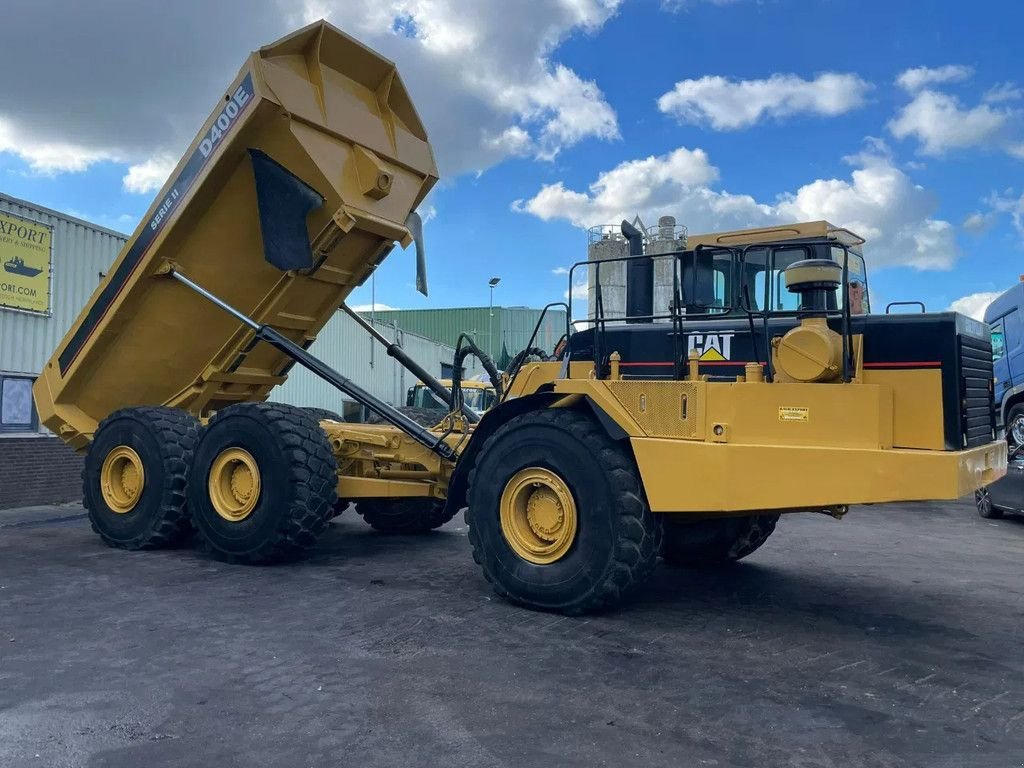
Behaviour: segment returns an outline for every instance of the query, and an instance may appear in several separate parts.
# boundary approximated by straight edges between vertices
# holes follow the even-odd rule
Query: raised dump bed
[[[75,448],[86,448],[100,420],[121,407],[162,404],[183,408],[197,416],[242,401],[261,401],[284,379],[292,361],[273,344],[253,344],[254,330],[169,276],[171,270],[185,276],[256,321],[306,348],[354,287],[360,285],[397,242],[406,247],[414,238],[408,218],[438,178],[427,135],[394,65],[326,22],[317,22],[251,54],[189,148],[138,228],[48,363],[33,392],[42,422]]]

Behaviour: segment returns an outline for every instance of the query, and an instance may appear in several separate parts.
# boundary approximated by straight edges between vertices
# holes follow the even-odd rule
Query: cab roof
[[[813,221],[768,227],[691,235],[687,236],[687,248],[694,248],[699,245],[714,246],[732,246],[756,243],[815,238],[828,238],[849,246],[858,246],[864,243],[864,239],[847,229],[835,226],[824,220]]]

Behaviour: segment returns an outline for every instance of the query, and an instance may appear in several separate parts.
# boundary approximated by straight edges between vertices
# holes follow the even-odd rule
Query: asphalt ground
[[[983,521],[963,503],[854,508],[842,523],[816,515],[784,516],[773,539],[747,560],[728,571],[687,571],[661,567],[641,599],[611,614],[577,619],[525,611],[494,598],[472,560],[461,519],[426,537],[388,537],[374,533],[350,511],[337,520],[307,561],[279,567],[228,566],[192,547],[136,554],[108,549],[91,532],[79,506],[0,511],[0,766],[245,766],[843,766],[999,767],[1024,765],[1024,520]]]

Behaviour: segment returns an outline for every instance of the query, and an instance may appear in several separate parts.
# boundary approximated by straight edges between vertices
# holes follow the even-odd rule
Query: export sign
[[[46,225],[4,213],[0,214],[0,308],[14,309],[44,314],[48,314],[50,309],[50,278],[53,229]]]

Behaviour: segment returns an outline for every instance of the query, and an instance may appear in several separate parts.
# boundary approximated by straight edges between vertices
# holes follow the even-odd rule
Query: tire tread
[[[200,428],[199,422],[190,414],[183,410],[166,407],[135,407],[119,409],[108,416],[98,425],[96,435],[117,419],[137,417],[146,421],[157,436],[165,469],[162,502],[148,530],[128,541],[115,540],[102,531],[95,519],[97,511],[91,508],[89,503],[87,467],[82,469],[83,501],[92,528],[109,547],[130,550],[149,550],[162,548],[178,543],[192,534],[194,529],[186,500],[186,488]]]
[[[293,560],[315,544],[333,516],[336,499],[337,463],[326,436],[320,426],[319,414],[307,409],[280,403],[236,403],[220,411],[210,420],[210,426],[239,412],[259,415],[259,419],[277,439],[289,464],[290,483],[293,490],[289,505],[282,513],[273,535],[253,551],[241,555],[221,551],[202,536],[205,551],[223,560],[234,563],[265,564]]]
[[[499,442],[511,431],[531,422],[559,428],[568,433],[583,445],[596,446],[597,470],[608,478],[620,519],[613,547],[613,559],[602,576],[589,591],[570,604],[556,609],[571,616],[606,610],[631,596],[652,575],[661,546],[661,524],[647,506],[638,471],[632,456],[612,440],[603,429],[587,416],[571,409],[545,409],[524,414],[511,419],[488,438],[469,474],[467,498],[471,498],[473,485],[486,480],[479,476],[480,460],[491,446]],[[475,562],[482,567],[485,578],[500,597],[533,608],[552,610],[549,606],[537,605],[510,595],[489,570],[479,534],[472,522],[473,511],[471,506],[466,509],[465,519]]]

